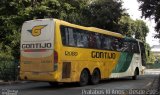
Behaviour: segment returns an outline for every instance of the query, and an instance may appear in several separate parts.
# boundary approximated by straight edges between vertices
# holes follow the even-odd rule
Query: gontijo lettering
[[[98,58],[111,59],[115,59],[116,58],[116,54],[115,53],[103,52],[92,51],[91,53],[91,57],[94,58]]]
[[[52,44],[50,43],[35,43],[33,44],[22,44],[22,48],[25,49],[30,49],[28,48],[33,49],[37,49],[44,48],[42,49],[47,48],[51,48],[52,46]]]

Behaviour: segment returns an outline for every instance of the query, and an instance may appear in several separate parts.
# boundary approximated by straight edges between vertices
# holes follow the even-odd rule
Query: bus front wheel
[[[132,76],[132,79],[135,80],[137,79],[138,72],[137,68],[134,72],[134,76]]]
[[[57,82],[49,82],[50,86],[55,87],[59,86],[59,83]]]
[[[100,71],[97,69],[95,69],[92,74],[91,77],[91,84],[93,84],[94,85],[99,83],[100,79]]]
[[[79,84],[80,86],[84,86],[88,84],[89,76],[89,72],[85,69],[81,72]]]

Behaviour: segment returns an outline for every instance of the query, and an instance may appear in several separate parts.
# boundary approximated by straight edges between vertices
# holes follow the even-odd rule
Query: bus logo
[[[37,36],[41,35],[41,30],[48,25],[37,25],[39,26],[35,26],[31,29],[33,30],[28,30],[32,35],[33,36]]]

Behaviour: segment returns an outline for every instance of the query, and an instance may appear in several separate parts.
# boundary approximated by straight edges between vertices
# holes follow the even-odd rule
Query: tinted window
[[[77,46],[76,45],[73,35],[73,29],[69,28],[61,27],[62,43],[65,45],[73,46]]]
[[[76,43],[76,46],[79,47],[88,47],[88,33],[87,35],[86,31],[83,30],[73,29],[74,31],[74,39]]]
[[[77,29],[69,27],[61,26],[61,30],[62,44],[68,46],[83,47],[88,47],[89,41],[89,37],[88,33],[84,30]]]
[[[61,30],[62,44],[66,46],[82,47],[87,48],[99,49],[108,50],[120,51],[122,47],[122,43],[121,39],[115,37],[109,36],[103,34],[92,32],[91,32],[84,30],[73,28],[65,26],[61,26]]]
[[[122,49],[121,50],[125,52],[130,52],[131,48],[131,46],[129,42],[125,41],[124,40],[122,47]]]
[[[133,52],[136,53],[140,53],[139,49],[138,42],[133,42],[132,47]]]
[[[137,41],[129,41],[123,40],[122,49],[121,50],[125,52],[139,53],[140,53],[138,43]]]
[[[95,33],[91,33],[93,32],[89,33],[89,40],[88,38],[89,42],[89,48],[96,48],[96,40]]]
[[[103,36],[101,42],[102,40],[102,49],[111,50],[112,41],[111,37],[105,35]]]
[[[97,33],[95,33],[95,40],[96,48],[101,49],[101,41],[102,43],[101,38],[101,34]]]

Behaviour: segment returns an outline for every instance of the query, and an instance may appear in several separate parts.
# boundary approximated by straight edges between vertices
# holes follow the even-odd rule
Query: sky
[[[149,33],[147,34],[146,41],[150,46],[157,45],[159,45],[160,44],[158,39],[155,39],[154,36],[156,33],[154,30],[155,25],[154,20],[141,18],[141,11],[139,9],[139,2],[138,4],[137,0],[121,0],[125,3],[123,3],[123,7],[127,9],[127,11],[131,17],[132,19],[137,20],[135,19],[140,19],[144,20],[149,28]]]

